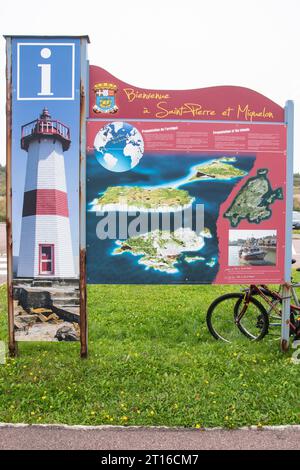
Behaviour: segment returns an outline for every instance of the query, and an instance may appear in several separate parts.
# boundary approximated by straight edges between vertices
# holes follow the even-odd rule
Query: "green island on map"
[[[211,238],[210,230],[206,228],[198,235],[191,228],[179,228],[173,232],[156,230],[137,236],[129,238],[124,241],[117,241],[118,246],[112,254],[116,255],[128,252],[135,256],[142,255],[138,263],[144,265],[149,269],[150,268],[164,272],[173,273],[177,272],[175,266],[181,257],[184,261],[185,257],[184,252],[198,252],[204,245],[204,238]],[[205,258],[198,256],[192,257],[188,255],[187,262],[203,261]]]
[[[188,191],[174,188],[163,188],[147,189],[136,186],[116,186],[112,187],[108,187],[104,193],[98,199],[96,203],[97,210],[101,211],[110,210],[125,210],[129,211],[139,210],[150,211],[148,210],[161,211],[168,211],[170,212],[184,209],[188,207],[192,204],[194,198],[189,195]]]
[[[246,219],[251,223],[259,223],[263,220],[270,218],[273,213],[269,207],[276,199],[283,199],[283,192],[281,187],[273,190],[267,177],[268,169],[259,169],[256,176],[248,179],[237,195],[228,209],[223,216],[229,219],[232,227],[236,227],[242,219]]]
[[[219,159],[220,161],[225,163],[228,162],[232,163],[237,161],[237,158],[235,157],[229,157],[223,156],[225,157],[222,157]]]
[[[188,264],[193,263],[197,261],[204,261],[205,259],[204,257],[198,256],[186,256],[185,258],[185,262],[190,263]]]
[[[223,179],[229,179],[244,176],[246,173],[242,170],[239,169],[228,163],[229,162],[233,162],[235,157],[223,157],[220,159],[216,159],[209,163],[200,165],[195,168],[195,174],[188,180],[191,181],[208,178]]]

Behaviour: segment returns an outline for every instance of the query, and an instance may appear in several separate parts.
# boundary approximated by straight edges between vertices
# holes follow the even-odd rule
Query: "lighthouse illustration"
[[[21,137],[21,148],[28,153],[24,194],[20,246],[17,273],[18,278],[74,278],[75,274],[66,184],[64,153],[69,149],[71,143],[69,127],[57,120],[51,118],[48,109],[44,108],[39,118],[22,126]]]

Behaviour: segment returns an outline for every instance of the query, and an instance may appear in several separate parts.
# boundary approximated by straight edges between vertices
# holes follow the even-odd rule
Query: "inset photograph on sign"
[[[14,91],[13,96],[12,130],[13,134],[12,157],[12,221],[13,243],[13,288],[15,337],[17,341],[78,341],[80,336],[79,277],[79,98],[73,99],[73,87],[79,83],[79,64],[74,70],[75,48],[78,56],[78,46],[75,39],[74,44],[52,43],[19,43],[16,39],[13,44],[13,54],[19,54],[20,61],[13,61],[13,85],[18,81],[18,86],[13,88],[21,91],[21,95]],[[64,57],[64,68],[68,66],[68,72],[65,76],[64,89],[56,82],[62,79],[59,68]],[[32,74],[25,73],[29,66]],[[25,61],[25,57],[30,58],[29,62]],[[72,79],[75,72],[76,80]],[[23,75],[26,79],[23,83]]]
[[[277,230],[229,230],[229,237],[228,260],[228,266],[243,266],[247,265],[254,266],[275,266],[277,258]]]

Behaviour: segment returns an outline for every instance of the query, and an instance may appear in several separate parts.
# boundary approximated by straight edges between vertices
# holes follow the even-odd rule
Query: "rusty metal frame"
[[[88,335],[87,312],[86,274],[86,122],[88,87],[88,74],[87,51],[87,46],[88,38],[82,37],[80,40],[80,101],[80,147],[79,170],[79,232],[79,248],[80,278],[79,282],[80,294],[80,354],[81,358],[87,358],[88,352]]]
[[[14,358],[17,354],[17,344],[15,340],[14,327],[13,291],[13,271],[12,228],[12,44],[11,37],[6,37],[6,235],[7,257],[7,294],[8,316],[8,345],[9,355]]]

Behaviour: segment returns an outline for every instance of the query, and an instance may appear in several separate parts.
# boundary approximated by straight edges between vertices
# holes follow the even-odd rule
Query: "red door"
[[[44,275],[53,275],[54,273],[54,245],[52,244],[40,244],[39,247],[39,274]]]

